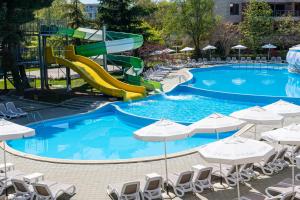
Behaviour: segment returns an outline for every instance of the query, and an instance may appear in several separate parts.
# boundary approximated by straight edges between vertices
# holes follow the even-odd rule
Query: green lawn
[[[38,68],[28,68],[27,67],[26,72],[37,71],[40,69]]]
[[[49,83],[50,87],[57,88],[55,87],[64,88],[66,87],[66,81],[64,80],[50,80],[49,78]],[[76,79],[73,79],[71,82],[72,87],[79,87],[87,83],[82,79],[80,78]],[[40,79],[36,79],[36,88],[40,88]],[[4,80],[0,80],[0,89],[4,89]],[[8,85],[8,89],[14,89],[14,86],[8,81],[7,80]],[[32,85],[30,86],[35,87],[33,82],[29,84]]]

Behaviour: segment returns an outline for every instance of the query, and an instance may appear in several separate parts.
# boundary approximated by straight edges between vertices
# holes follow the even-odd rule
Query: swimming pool
[[[214,98],[206,95],[200,91],[193,90],[203,86],[203,76],[201,72],[215,74],[222,72],[222,67],[220,68],[213,68],[207,71],[200,69],[192,70],[194,78],[186,83],[178,86],[170,92],[164,94],[154,95],[139,101],[127,102],[116,102],[89,113],[50,120],[30,125],[32,127],[36,129],[37,134],[35,137],[11,141],[7,141],[9,146],[19,151],[43,157],[74,160],[117,160],[158,156],[163,154],[163,144],[139,141],[133,137],[133,132],[138,129],[155,121],[162,118],[169,119],[185,124],[189,124],[198,120],[214,112],[219,112],[223,114],[229,114],[234,111],[256,105],[264,105],[264,102],[251,102],[251,99],[235,100],[220,97]],[[186,139],[173,142],[168,142],[168,153],[176,153],[215,141],[217,137],[215,134],[200,134]],[[271,69],[266,69],[267,73],[288,76],[285,70],[281,70],[275,71]],[[220,134],[222,138],[232,135],[233,132]],[[238,70],[227,68],[227,70],[237,70],[232,72],[243,73]],[[226,75],[218,76],[221,80]],[[253,72],[253,76],[261,76]],[[243,77],[240,73],[238,77]],[[250,80],[250,76],[245,78]],[[209,79],[213,78],[212,74]],[[194,87],[186,87],[192,85]],[[249,86],[249,90],[253,87]]]
[[[230,93],[247,94],[254,95],[275,96],[288,97],[293,97],[300,98],[300,92],[299,90],[300,86],[300,74],[289,73],[285,65],[268,65],[269,68],[266,68],[257,66],[257,68],[250,68],[246,65],[234,66],[225,66],[216,68],[204,69],[199,70],[197,69],[192,71],[194,77],[188,84],[193,87],[209,90],[225,92]]]

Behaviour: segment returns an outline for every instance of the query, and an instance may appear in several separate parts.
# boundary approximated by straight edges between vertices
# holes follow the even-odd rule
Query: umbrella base
[[[175,194],[169,191],[168,193],[166,192],[165,191],[162,195],[163,199],[173,199],[177,196]]]
[[[219,181],[219,183],[215,183],[213,186],[214,188],[221,189],[226,189],[230,187],[225,183],[222,183],[222,185]]]

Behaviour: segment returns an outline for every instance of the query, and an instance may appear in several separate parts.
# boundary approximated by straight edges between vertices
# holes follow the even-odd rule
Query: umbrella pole
[[[164,140],[164,144],[165,158],[165,166],[166,180],[166,191],[169,196],[168,185],[168,173],[167,158],[167,147],[166,140]]]
[[[4,157],[4,167],[5,177],[4,184],[5,194],[5,198],[6,200],[8,195],[7,191],[6,186],[7,188],[7,173],[6,158],[6,145],[5,141],[3,141],[3,145]]]
[[[237,178],[237,188],[238,196],[238,200],[240,200],[240,194],[239,181],[239,172],[238,165],[236,165],[236,169],[237,175],[236,180]]]
[[[294,163],[294,152],[292,152],[292,192],[294,192],[295,182],[295,178],[294,175],[295,177]]]
[[[241,60],[240,53],[240,48],[239,51],[239,60]]]
[[[270,60],[270,47],[268,50],[268,60]]]

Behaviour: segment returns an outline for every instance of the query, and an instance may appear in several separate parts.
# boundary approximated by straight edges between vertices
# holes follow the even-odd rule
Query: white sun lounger
[[[111,199],[115,200],[126,199],[134,200],[138,200],[142,199],[140,197],[141,192],[140,187],[140,183],[139,181],[135,181],[133,182],[127,182],[123,184],[111,184],[107,186],[107,193]]]
[[[266,194],[270,197],[274,197],[280,195],[291,192],[293,191],[292,180],[291,178],[287,178],[283,180],[272,186],[266,188],[265,190]],[[300,197],[300,191],[298,187],[294,187],[295,195],[295,196],[298,200]],[[295,181],[295,186],[299,186],[300,184],[300,182],[299,181]]]
[[[276,157],[274,161],[274,165],[276,166],[279,171],[280,171],[289,166],[287,160],[286,162],[284,158],[287,151],[287,148],[283,148],[279,150]]]
[[[21,178],[13,178],[11,181],[16,193],[14,194],[14,198],[19,199],[17,198],[21,198],[25,200],[33,200],[33,199],[35,195],[34,189],[33,189],[32,185],[28,184]]]
[[[264,160],[258,163],[255,163],[254,166],[262,170],[263,173],[267,175],[272,175],[275,171],[276,173],[277,168],[274,164],[276,157],[277,153],[274,153]]]
[[[295,192],[290,192],[282,194],[280,194],[276,196],[272,197],[267,197],[269,196],[260,193],[256,193],[252,192],[248,194],[241,197],[240,200],[293,200],[295,196]]]
[[[244,181],[249,181],[253,178],[257,177],[259,175],[255,173],[254,168],[253,170],[254,164],[252,163],[247,163],[249,164],[242,165],[240,169],[240,174]]]
[[[300,146],[292,147],[294,146],[289,146],[287,149],[286,153],[285,154],[285,158],[289,160],[291,164],[293,161],[293,154],[294,156],[294,163],[296,163],[296,161],[295,157],[299,155],[300,153]]]
[[[186,192],[192,192],[193,190],[193,179],[194,171],[183,171],[185,172],[177,173],[173,173],[169,174],[168,183],[168,185],[172,187],[174,191],[174,192],[178,197],[182,197],[184,196]]]
[[[146,181],[141,181],[141,186],[143,198],[146,200],[161,199],[162,199],[162,188],[163,180],[162,176],[156,173],[154,173],[146,175]]]
[[[213,168],[211,167],[198,167],[201,165],[195,166],[194,166],[191,168],[196,169],[198,168],[200,170],[195,170],[194,175],[193,182],[194,192],[199,193],[203,192],[206,189],[213,189],[213,186],[211,182],[211,177]]]
[[[33,183],[32,185],[38,199],[51,199],[55,200],[62,195],[65,194],[72,196],[74,195],[76,191],[76,187],[74,185],[70,184],[65,184],[49,181],[41,181],[43,182]]]
[[[8,111],[3,103],[0,103],[0,115],[4,117],[9,119],[18,117],[18,115],[14,113],[13,113],[10,111]]]
[[[221,172],[220,170],[220,166],[218,165],[214,165],[213,173],[211,173],[215,176],[223,178],[225,180],[226,184],[232,187],[236,186],[237,184],[237,178],[236,167],[233,165],[221,165]],[[240,174],[239,181],[243,181],[242,177]]]
[[[19,116],[25,116],[29,113],[23,111],[21,108],[16,108],[13,102],[7,102],[6,105],[7,110]]]

